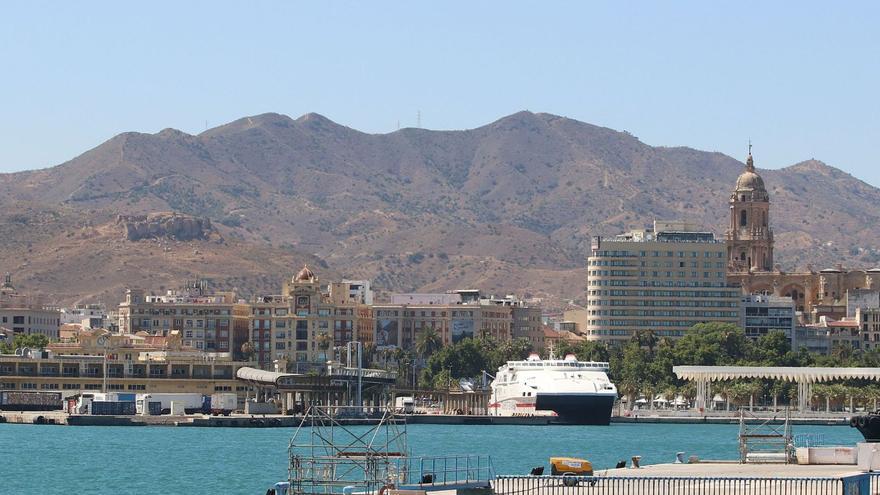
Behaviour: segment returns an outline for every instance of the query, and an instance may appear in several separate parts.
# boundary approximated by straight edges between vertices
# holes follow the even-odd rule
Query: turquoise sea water
[[[0,494],[38,493],[115,494],[262,494],[276,481],[286,478],[287,448],[293,429],[268,428],[264,429],[144,427],[70,427],[0,424]],[[719,425],[615,424],[607,427],[587,426],[479,426],[411,425],[407,428],[409,444],[413,455],[490,454],[497,474],[527,474],[531,467],[545,465],[550,455],[567,455],[588,458],[597,469],[612,467],[620,459],[627,459],[632,455],[643,455],[643,463],[672,462],[676,450],[703,458],[732,459],[737,457],[737,425]],[[828,444],[851,445],[862,438],[850,427],[794,426],[794,434],[821,433]]]

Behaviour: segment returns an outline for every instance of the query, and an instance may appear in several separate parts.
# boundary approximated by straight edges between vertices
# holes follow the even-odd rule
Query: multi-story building
[[[60,321],[61,325],[71,324],[78,325],[85,329],[98,328],[105,328],[108,320],[106,309],[103,305],[97,304],[78,304],[71,308],[60,308]]]
[[[724,241],[716,240],[712,233],[700,231],[692,225],[679,222],[655,222],[653,229],[638,230],[609,239],[593,238],[588,264],[587,322],[586,335],[588,339],[616,343],[630,340],[637,332],[651,330],[655,336],[676,338],[684,335],[687,330],[697,323],[714,321],[738,324],[740,288],[728,285],[726,276],[727,248]]]
[[[124,334],[144,332],[149,335],[168,335],[173,331],[180,331],[184,346],[207,352],[230,352],[235,359],[244,359],[242,345],[248,341],[248,330],[250,319],[250,305],[237,299],[234,292],[209,292],[206,282],[189,283],[179,290],[170,290],[162,295],[146,294],[143,289],[130,289],[126,291],[125,300],[119,305],[118,312],[119,331]]]
[[[479,299],[480,303],[484,305],[490,305],[507,306],[511,308],[511,339],[526,339],[536,351],[544,349],[544,328],[542,320],[542,309],[540,306],[529,304],[513,295],[508,295],[502,298],[492,296]]]
[[[400,347],[406,349],[414,349],[419,333],[425,329],[432,328],[440,337],[445,346],[456,343],[463,339],[483,336],[502,341],[511,339],[513,322],[513,307],[508,305],[482,304],[478,294],[475,298],[472,291],[459,291],[445,294],[398,294],[392,295],[390,304],[374,304],[373,309],[375,320],[375,344],[377,348]]]
[[[326,290],[320,285],[318,277],[308,267],[304,267],[288,282],[283,283],[282,294],[255,297],[251,307],[250,337],[255,359],[262,368],[269,368],[276,361],[288,363],[284,366],[300,366],[295,363],[322,363],[335,357],[335,348],[344,346],[349,342],[360,339],[365,345],[370,343],[373,328],[372,311],[366,301],[372,301],[372,292],[367,281],[347,281],[329,284]]]
[[[856,318],[858,310],[863,311],[876,308],[880,308],[880,290],[876,289],[850,289],[846,291],[846,318]]]
[[[246,387],[236,380],[236,371],[249,363],[232,361],[229,353],[207,353],[195,351],[155,351],[151,352],[133,352],[130,359],[125,359],[126,353],[119,354],[107,359],[102,355],[86,355],[78,354],[60,355],[49,352],[34,352],[24,356],[16,355],[0,355],[0,390],[29,390],[58,391],[67,396],[86,391],[114,391],[136,393],[170,393],[195,392],[209,395],[215,392],[237,392],[243,399],[246,393]],[[105,380],[105,362],[107,367]]]
[[[873,307],[857,307],[854,318],[859,326],[859,330],[862,343],[862,348],[866,350],[875,350],[880,349],[880,307],[875,306]]]
[[[39,297],[19,294],[12,284],[11,275],[7,273],[3,283],[0,287],[0,327],[8,329],[13,335],[24,334],[41,334],[55,340],[59,337],[60,319],[60,311],[56,308],[47,307]]]
[[[740,324],[748,337],[755,339],[774,331],[782,331],[791,341],[797,321],[794,302],[792,298],[764,295],[750,295],[742,297]]]

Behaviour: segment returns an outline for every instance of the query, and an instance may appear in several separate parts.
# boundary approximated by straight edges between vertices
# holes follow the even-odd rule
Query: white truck
[[[415,410],[414,398],[409,396],[401,396],[395,398],[395,412],[401,414],[413,414]]]
[[[236,393],[215,393],[211,395],[210,412],[214,415],[223,415],[227,416],[238,409],[238,398]]]
[[[176,402],[178,406],[182,405],[183,410],[188,414],[203,412],[207,412],[205,409],[205,397],[199,393],[153,393],[149,394],[137,394],[136,401],[136,408],[137,414],[143,414],[143,412],[149,402],[161,402],[161,414],[169,414],[171,411],[171,403]]]

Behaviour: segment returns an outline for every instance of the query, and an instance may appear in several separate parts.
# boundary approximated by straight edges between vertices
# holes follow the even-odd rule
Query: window
[[[740,226],[747,226],[747,214],[746,210],[742,210],[740,214]]]

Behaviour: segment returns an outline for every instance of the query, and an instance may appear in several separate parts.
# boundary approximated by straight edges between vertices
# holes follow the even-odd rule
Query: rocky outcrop
[[[208,239],[215,235],[216,231],[208,218],[202,218],[176,213],[154,213],[147,215],[118,215],[116,222],[122,229],[126,239],[130,241],[137,241],[142,239],[167,238],[183,241],[199,239]]]

